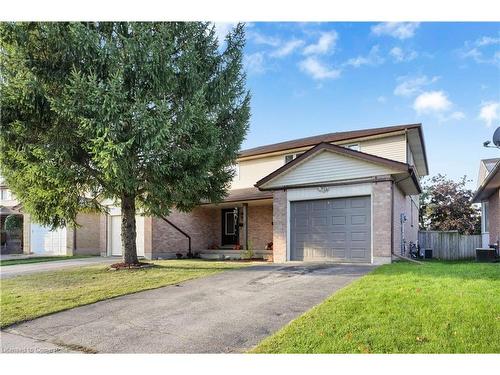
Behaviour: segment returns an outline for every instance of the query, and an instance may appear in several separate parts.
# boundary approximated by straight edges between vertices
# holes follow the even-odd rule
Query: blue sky
[[[423,124],[431,175],[443,172],[454,179],[466,174],[475,181],[470,186],[475,186],[480,158],[500,157],[500,150],[482,148],[483,141],[490,140],[495,128],[500,125],[500,23],[356,23],[247,23],[247,45],[245,51],[245,66],[247,70],[247,83],[252,95],[252,114],[250,130],[244,143],[245,148],[323,133],[418,122]],[[217,24],[217,31],[222,36],[231,24]]]

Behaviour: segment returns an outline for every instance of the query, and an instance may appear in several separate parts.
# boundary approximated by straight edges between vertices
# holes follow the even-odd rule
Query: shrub
[[[248,248],[242,252],[242,258],[245,259],[251,259],[253,258],[255,254],[253,250],[253,246],[251,241],[249,239],[248,244]]]
[[[17,231],[22,229],[22,222],[23,224],[22,216],[18,215],[9,215],[5,220],[4,227],[6,231]]]

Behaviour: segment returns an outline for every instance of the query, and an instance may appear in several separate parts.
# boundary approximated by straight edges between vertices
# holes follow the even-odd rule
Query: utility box
[[[424,256],[425,259],[432,259],[433,255],[433,250],[431,249],[425,249]]]

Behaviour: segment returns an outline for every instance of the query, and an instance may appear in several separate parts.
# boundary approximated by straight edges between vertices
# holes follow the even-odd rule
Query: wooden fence
[[[481,235],[462,235],[457,232],[459,231],[419,231],[418,237],[419,243],[421,249],[433,249],[433,258],[436,258],[446,260],[454,260],[475,258],[475,249],[481,247],[482,242]]]

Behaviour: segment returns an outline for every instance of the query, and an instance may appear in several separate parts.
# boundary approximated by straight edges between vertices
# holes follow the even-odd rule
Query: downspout
[[[163,220],[169,224],[175,229],[186,237],[187,237],[188,241],[188,257],[192,256],[191,245],[191,238],[188,234],[178,227],[164,216],[160,216]]]

